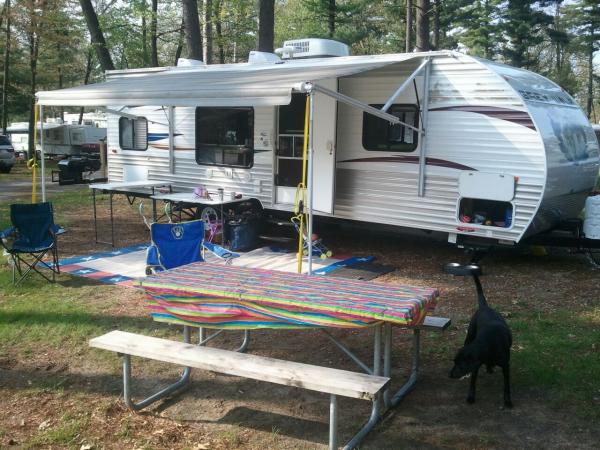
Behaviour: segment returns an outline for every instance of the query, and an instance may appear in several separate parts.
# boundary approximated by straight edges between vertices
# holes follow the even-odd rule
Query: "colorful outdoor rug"
[[[131,285],[138,279],[146,277],[146,251],[147,245],[143,244],[84,256],[67,258],[60,261],[61,271],[74,275],[94,279],[107,284]],[[263,247],[242,254],[231,262],[233,266],[261,269],[267,269],[293,273],[297,272],[297,255],[275,247]],[[369,256],[367,257],[344,257],[313,260],[313,273],[319,275],[329,275],[334,271],[353,266],[358,264],[371,262],[374,258]],[[207,263],[214,264],[225,264],[225,261],[207,251],[205,255]],[[308,268],[305,261],[303,267],[303,273],[307,272]]]
[[[145,257],[147,245],[143,244],[117,249],[111,251],[95,253],[90,255],[67,258],[60,260],[60,268],[62,272],[77,276],[94,279],[103,283],[125,285],[132,285],[136,278],[145,277]]]

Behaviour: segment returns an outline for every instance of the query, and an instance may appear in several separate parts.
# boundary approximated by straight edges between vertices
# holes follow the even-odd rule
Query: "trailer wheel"
[[[220,219],[220,214],[216,209],[211,206],[206,206],[199,209],[197,213],[198,218],[205,222],[205,229],[208,230],[210,226],[208,225],[212,222]]]

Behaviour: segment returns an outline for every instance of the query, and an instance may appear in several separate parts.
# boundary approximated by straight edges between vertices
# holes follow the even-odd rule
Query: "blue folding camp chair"
[[[54,224],[52,203],[47,202],[35,204],[10,204],[10,214],[12,226],[0,232],[0,242],[12,260],[13,270],[13,283],[17,285],[30,273],[34,271],[50,282],[55,282],[55,274],[60,273],[58,258],[57,236],[65,232],[64,228]],[[49,269],[52,273],[51,279],[39,269]],[[53,258],[51,263],[44,261],[43,258],[49,254]]]
[[[187,222],[173,223],[154,223],[150,224],[151,243],[147,250],[146,274],[150,274],[199,261],[204,261],[204,249],[208,250],[228,263],[240,254],[232,252],[212,243],[204,242],[205,224],[203,220],[196,220]]]

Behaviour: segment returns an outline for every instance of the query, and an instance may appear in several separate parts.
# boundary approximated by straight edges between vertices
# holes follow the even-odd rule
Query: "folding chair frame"
[[[53,241],[51,245],[38,251],[19,250],[9,247],[5,244],[4,239],[15,236],[17,230],[12,226],[6,230],[0,232],[0,244],[5,250],[10,257],[12,262],[12,271],[13,285],[19,285],[32,271],[37,273],[49,282],[55,282],[55,278],[56,274],[60,274],[60,269],[58,255],[58,248],[57,237],[65,232],[63,228],[54,224],[48,231],[52,235]],[[52,279],[40,270],[42,268],[52,271]],[[50,253],[52,257],[52,262],[47,262],[42,259]],[[27,259],[29,255],[31,259]]]
[[[16,286],[28,276],[32,272],[36,272],[45,279],[50,282],[55,282],[55,278],[56,274],[60,274],[60,269],[58,257],[58,248],[55,240],[52,246],[38,252],[18,252],[12,249],[7,249],[12,261],[13,268],[12,272],[13,276],[13,284]],[[42,259],[50,252],[53,261],[50,264]],[[45,273],[40,270],[42,267],[52,272],[52,278],[48,277]],[[29,261],[24,257],[26,255],[32,256],[33,260]]]

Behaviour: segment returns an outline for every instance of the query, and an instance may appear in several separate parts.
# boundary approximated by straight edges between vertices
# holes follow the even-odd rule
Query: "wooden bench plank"
[[[428,330],[442,331],[448,328],[452,321],[448,318],[431,316],[426,316],[420,328]]]
[[[88,341],[90,346],[125,354],[191,367],[285,385],[294,386],[326,393],[355,398],[371,400],[390,382],[389,378],[293,362],[223,350],[119,331],[113,331]]]

